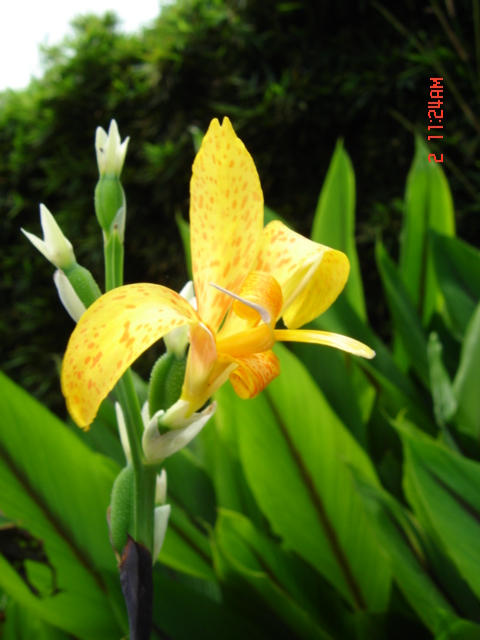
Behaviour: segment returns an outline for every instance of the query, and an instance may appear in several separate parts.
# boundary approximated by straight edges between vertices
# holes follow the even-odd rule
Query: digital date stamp
[[[444,118],[443,113],[443,78],[430,78],[430,99],[428,103],[428,117],[430,123],[428,127],[428,140],[437,139],[443,139],[443,135],[433,135],[441,132],[435,130],[443,130],[443,122]],[[435,162],[443,162],[443,152],[438,160],[435,154],[431,153],[428,157],[429,162],[431,162],[432,156]],[[432,135],[429,134],[432,129]]]

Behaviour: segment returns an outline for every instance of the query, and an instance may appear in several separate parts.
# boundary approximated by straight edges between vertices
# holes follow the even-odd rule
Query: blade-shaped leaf
[[[427,387],[430,385],[427,352],[427,340],[416,311],[409,295],[392,261],[386,252],[380,240],[376,246],[376,255],[377,263],[391,313],[393,317],[395,328],[401,340],[403,346],[408,357],[409,363]]]
[[[221,556],[222,571],[227,579],[232,572],[234,580],[238,575],[255,591],[290,628],[292,633],[296,632],[299,637],[325,640],[334,638],[338,635],[331,627],[342,627],[349,612],[340,600],[334,601],[334,594],[321,583],[312,570],[255,529],[251,522],[243,516],[234,512],[221,511],[215,530],[215,544]]]
[[[280,344],[275,349],[281,360],[282,374],[258,397],[247,403],[232,396],[229,411],[237,416],[241,457],[249,484],[260,506],[276,531],[290,547],[316,568],[356,609],[382,609],[388,597],[390,576],[370,535],[362,504],[354,489],[345,461],[349,461],[363,470],[373,483],[377,482],[371,463],[361,448],[333,412],[301,363]]]
[[[439,584],[437,584],[422,549],[422,541],[419,536],[418,525],[414,524],[410,515],[396,500],[385,491],[373,485],[352,469],[355,479],[356,486],[367,508],[374,533],[392,569],[393,576],[404,596],[426,626],[434,633],[444,626],[444,612],[455,613],[449,600],[448,594],[443,593]]]
[[[30,609],[47,622],[84,639],[118,638],[121,632],[112,607],[122,612],[123,602],[117,575],[115,583],[107,577],[117,573],[115,557],[110,545],[106,516],[112,485],[118,469],[114,463],[87,448],[58,419],[5,376],[0,375],[0,508],[11,520],[19,523],[44,544],[44,550],[55,576],[47,566],[35,562],[29,564],[29,576],[45,595],[42,599],[33,593],[5,557],[0,556],[0,585],[20,604]]]
[[[31,638],[37,640],[69,640],[69,636],[59,629],[50,625],[37,616],[33,615],[31,611],[23,607],[14,601],[10,601],[5,611],[6,622],[2,629],[0,626],[2,640],[27,640]]]
[[[441,444],[422,434],[406,423],[397,425],[403,442],[406,462],[404,486],[408,500],[420,517],[440,540],[446,552],[476,595],[480,597],[480,547],[478,543],[480,535],[480,464],[464,458],[459,454],[447,449]]]
[[[171,499],[172,507],[165,539],[158,559],[165,565],[193,576],[207,580],[215,580],[215,575],[212,566],[212,559],[210,545],[204,530],[188,513]]]
[[[453,384],[453,388],[458,404],[458,410],[456,421],[460,428],[478,440],[480,436],[480,373],[479,369],[480,355],[480,303],[479,303],[467,328],[461,354],[460,364]]]
[[[435,269],[438,283],[444,297],[450,323],[455,333],[459,338],[463,337],[477,305],[480,301],[480,251],[456,238],[450,238],[431,231],[431,240]]]
[[[311,238],[314,241],[344,252],[348,256],[350,263],[350,272],[348,281],[345,288],[345,294],[354,309],[362,320],[367,320],[362,280],[355,242],[355,177],[351,161],[343,146],[343,142],[340,138],[337,143],[320,195],[314,219]]]
[[[415,156],[407,180],[405,199],[405,212],[401,237],[402,241],[399,262],[399,271],[405,285],[422,320],[424,327],[428,324],[439,301],[439,292],[435,277],[431,249],[429,245],[429,230],[432,229],[449,236],[455,235],[455,222],[452,198],[448,183],[440,164],[428,160],[429,150],[418,134],[415,139]]]

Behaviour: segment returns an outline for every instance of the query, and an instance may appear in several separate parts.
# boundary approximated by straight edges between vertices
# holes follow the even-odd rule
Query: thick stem
[[[134,534],[135,541],[144,545],[152,554],[153,546],[153,533],[156,468],[146,464],[142,446],[142,437],[144,428],[139,403],[134,387],[131,371],[129,368],[117,384],[115,390],[124,414],[134,470],[135,483]],[[124,247],[116,230],[109,235],[104,237],[105,241],[104,246],[106,290],[109,291],[123,284],[123,273]]]

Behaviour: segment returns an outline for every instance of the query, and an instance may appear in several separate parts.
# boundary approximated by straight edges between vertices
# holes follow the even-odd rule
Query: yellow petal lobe
[[[282,308],[283,302],[281,287],[274,277],[264,272],[254,271],[249,274],[242,287],[239,295],[250,302],[254,302],[267,310],[274,325],[279,316]],[[233,310],[236,315],[243,319],[249,320],[256,323],[260,320],[259,313],[236,299],[233,305]]]
[[[63,393],[66,399],[67,407],[74,421],[81,427],[87,427],[93,420],[101,403],[129,366],[149,347],[166,334],[179,326],[200,322],[197,314],[188,302],[175,292],[165,287],[151,284],[135,284],[114,289],[97,300],[82,316],[70,338],[63,362],[61,380]]]
[[[349,353],[369,359],[372,359],[376,354],[370,347],[358,341],[343,335],[328,332],[309,330],[274,330],[274,334],[275,340],[285,342],[298,342],[318,344],[329,346],[342,350]]]
[[[268,351],[243,358],[230,359],[237,363],[238,367],[228,376],[235,391],[240,398],[245,399],[249,399],[254,397],[260,393],[268,384],[280,374],[280,363],[278,357],[272,351]]]
[[[236,135],[229,120],[225,118],[221,127],[217,119],[212,121],[193,164],[193,173],[190,186],[191,199],[190,212],[191,245],[194,282],[199,314],[213,330],[217,331],[231,303],[231,299],[209,285],[210,281],[237,294],[247,275],[252,269],[257,253],[263,226],[263,196],[258,175],[253,160],[243,144]]]
[[[264,228],[260,250],[255,268],[271,274],[280,284],[283,295],[282,317],[287,327],[294,329],[302,326],[320,315],[333,303],[343,289],[348,278],[350,265],[347,256],[343,253],[311,241],[292,231],[279,221],[273,221]]]

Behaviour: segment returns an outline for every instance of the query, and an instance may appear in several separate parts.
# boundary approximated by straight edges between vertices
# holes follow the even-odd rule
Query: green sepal
[[[112,227],[116,223],[120,234],[123,240],[123,234],[125,214],[125,196],[123,188],[119,179],[115,176],[108,175],[104,175],[100,177],[95,189],[95,209],[98,221],[104,232],[109,236],[114,229]]]
[[[67,269],[63,269],[63,271],[78,296],[87,309],[90,306],[102,295],[100,290],[90,271],[76,263]]]
[[[150,416],[152,416],[159,410],[167,411],[180,397],[185,376],[186,364],[187,358],[178,359],[174,354],[167,352],[160,357],[155,364],[151,372],[149,388],[149,408]]]
[[[133,537],[134,529],[134,493],[135,485],[134,470],[132,465],[127,465],[118,475],[113,485],[110,508],[110,533],[113,546],[117,554],[121,554],[127,542],[127,534]]]

